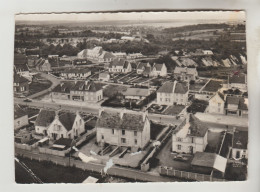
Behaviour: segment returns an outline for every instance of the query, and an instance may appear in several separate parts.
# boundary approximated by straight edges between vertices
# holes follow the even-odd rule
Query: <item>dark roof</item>
[[[237,129],[234,133],[233,140],[233,148],[242,149],[247,149],[248,139],[248,132],[246,131],[237,131]]]
[[[85,91],[94,92],[98,91],[102,89],[102,86],[99,84],[94,83],[93,81],[77,81],[73,87],[72,86],[71,90],[76,91]]]
[[[188,89],[189,88],[181,83],[177,82],[176,81],[175,90],[174,87],[174,82],[167,82],[165,83],[159,88],[157,92],[170,93],[174,93],[172,92],[177,93],[183,94],[187,93]]]
[[[157,71],[161,71],[162,68],[164,64],[154,64],[153,68],[157,69],[155,70]]]
[[[41,126],[46,127],[50,125],[53,121],[55,117],[55,111],[53,110],[42,109],[37,117],[35,122],[35,126]]]
[[[74,86],[74,82],[70,82],[66,81],[67,82],[62,82],[53,89],[53,92],[66,93],[70,93],[70,89]]]
[[[113,66],[122,66],[124,68],[128,68],[126,67],[130,64],[129,61],[125,60],[126,59],[116,58],[118,59],[115,59],[110,63],[109,67],[111,68]]]
[[[213,168],[215,161],[216,158],[216,154],[215,153],[201,152],[196,152],[193,159],[191,163],[191,165]]]
[[[27,59],[25,55],[21,54],[14,54],[14,65],[26,65],[27,63]]]
[[[188,89],[189,88],[181,83],[176,83],[176,84],[175,88],[174,93],[178,93],[183,94],[187,93]]]
[[[150,64],[148,63],[139,62],[137,66],[137,69],[142,69],[144,67],[149,67]]]
[[[102,57],[105,59],[106,59],[109,58],[107,59],[113,58],[116,56],[114,55],[113,54],[109,52],[105,52],[104,56]]]
[[[13,77],[14,79],[14,83],[24,83],[29,82],[29,80],[19,74],[15,73],[14,73]]]
[[[59,120],[66,129],[68,131],[70,131],[72,129],[76,116],[76,114],[74,113],[68,112],[64,112],[60,114],[59,115]]]
[[[229,83],[234,83],[245,84],[246,82],[246,75],[242,74],[238,74],[240,75],[234,75],[229,77]]]
[[[29,71],[29,69],[27,65],[28,64],[22,64],[18,65],[15,65],[16,72],[17,71]]]
[[[144,75],[149,75],[152,69],[150,66],[146,66],[143,72]]]
[[[87,73],[91,71],[87,68],[67,68],[61,73]]]
[[[248,110],[248,108],[245,102],[245,99],[242,97],[232,96],[228,96],[227,95],[226,100],[225,106],[228,107],[228,104],[235,105],[239,106],[238,107],[238,109],[244,110]]]
[[[143,96],[145,97],[149,95],[149,89],[141,88],[127,88],[127,90],[122,93],[124,96]]]
[[[204,137],[208,130],[208,126],[203,122],[201,121],[192,114],[190,114],[190,120],[189,118],[190,128],[190,133],[189,135],[191,136]]]
[[[159,88],[157,92],[169,93],[173,93],[174,82],[167,82],[165,83]]]
[[[72,141],[72,139],[66,138],[61,138],[57,140],[52,144],[59,145],[64,145],[68,147],[71,147]]]
[[[127,113],[123,113],[122,118],[120,118],[120,113],[116,112],[108,112],[102,111],[100,116],[97,121],[96,126],[98,127],[114,129],[122,129],[133,130],[142,131],[144,127],[143,114],[137,114]]]
[[[16,104],[15,106],[14,104],[14,119],[17,119],[26,115],[28,114],[20,107],[20,106]]]

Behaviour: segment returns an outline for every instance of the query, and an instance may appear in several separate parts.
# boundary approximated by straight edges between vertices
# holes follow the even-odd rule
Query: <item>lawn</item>
[[[110,98],[117,94],[118,93],[122,93],[122,92],[127,90],[127,87],[119,85],[109,85],[104,88],[103,93],[104,97],[108,97]]]
[[[192,113],[196,114],[194,113],[198,112],[204,112],[208,105],[208,102],[207,101],[195,99],[196,100],[193,100],[192,104],[187,108],[187,112]]]
[[[234,164],[232,163],[228,163],[227,166],[225,174],[225,179],[232,181],[243,181],[247,179],[247,166],[243,165],[239,166],[234,166]]]
[[[170,106],[165,110],[163,114],[168,115],[177,115],[186,107],[183,105],[174,105]]]
[[[222,86],[222,83],[224,82],[220,81],[210,80],[210,82],[204,87],[203,91],[214,92],[218,91]]]
[[[15,161],[15,182],[19,184],[23,184],[36,183],[32,177],[20,164]]]
[[[207,138],[208,144],[205,150],[205,152],[218,153],[219,146],[221,143],[222,139],[221,135],[224,133],[220,132],[213,132],[209,130],[208,132],[208,136]]]
[[[24,105],[20,105],[21,108],[25,111],[29,118],[38,114],[40,110],[41,109],[29,107]]]
[[[52,83],[52,82],[44,78],[37,74],[37,75],[34,76],[32,81],[29,85],[29,94],[27,95],[32,95],[36,93],[40,92],[51,87]]]

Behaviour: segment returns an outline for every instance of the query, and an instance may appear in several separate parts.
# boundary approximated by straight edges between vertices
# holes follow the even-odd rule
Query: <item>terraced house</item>
[[[174,71],[174,75],[176,79],[178,79],[182,81],[185,81],[196,80],[197,76],[198,78],[198,73],[196,69],[196,68],[179,67],[176,67]]]
[[[109,72],[112,73],[128,73],[132,71],[132,68],[130,62],[124,59],[123,59],[117,58],[119,59],[115,59],[110,63],[109,68]]]
[[[147,116],[147,113],[133,113],[127,112],[123,110],[119,112],[109,111],[100,110],[98,119],[96,125],[97,133],[96,137],[99,144],[102,145],[105,143],[118,146],[130,147],[134,149],[143,148],[149,142],[150,138],[150,122]]]
[[[63,72],[62,71],[60,75],[62,78],[69,79],[85,79],[91,75],[91,71],[89,69],[85,68],[66,68]]]
[[[184,152],[185,153],[190,153],[192,154],[198,152],[204,152],[208,142],[207,143],[208,128],[206,124],[202,122],[192,114],[189,114],[186,119],[179,127],[174,130],[172,137],[172,151],[174,151],[180,153]]]
[[[154,77],[158,76],[163,77],[167,76],[167,68],[165,64],[164,63],[162,64],[157,64],[155,63],[152,68],[151,72],[149,76]]]
[[[157,94],[157,104],[164,105],[171,105],[175,104],[180,105],[185,105],[188,101],[188,94],[189,90],[188,86],[185,85],[176,81],[172,82],[167,82],[165,83],[158,89]]]

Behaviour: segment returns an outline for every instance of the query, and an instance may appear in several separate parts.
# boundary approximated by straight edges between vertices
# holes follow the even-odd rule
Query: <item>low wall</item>
[[[66,150],[60,151],[47,148],[39,147],[38,148],[40,153],[47,154],[49,154],[63,157],[68,153],[70,152],[70,148],[69,148]]]

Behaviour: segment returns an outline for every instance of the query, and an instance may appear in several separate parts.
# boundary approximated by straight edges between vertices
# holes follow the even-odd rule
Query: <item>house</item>
[[[133,54],[128,54],[127,57],[127,59],[135,59],[144,57],[145,56],[141,53],[131,53]]]
[[[112,54],[117,58],[126,58],[127,56],[128,55],[124,52],[113,52]]]
[[[27,63],[27,59],[25,55],[19,54],[14,54],[14,68],[17,74],[19,74],[26,78],[30,81],[32,80],[32,77],[31,77]]]
[[[139,62],[137,65],[137,69],[136,67],[137,71],[137,74],[143,74],[143,73],[146,68],[146,67],[150,67],[151,69],[151,65],[148,63],[150,62],[146,63]]]
[[[123,36],[122,35],[121,40],[128,41],[134,41],[135,39],[135,37],[127,36]]]
[[[61,72],[60,76],[63,78],[68,79],[85,79],[91,75],[91,70],[90,70],[87,68],[66,68],[65,70]]]
[[[165,77],[167,74],[167,69],[165,64],[164,63],[162,64],[157,64],[155,63],[152,68],[152,70],[150,74],[151,77],[162,76],[160,77]]]
[[[49,137],[52,139],[57,140],[61,138],[69,138],[73,139],[76,136],[78,136],[85,131],[85,123],[84,119],[78,112],[74,113],[68,112],[58,111],[52,110],[42,109],[37,117],[36,121],[35,122],[35,130],[37,134],[41,134]]]
[[[175,104],[180,105],[186,105],[186,104],[188,101],[188,96],[189,88],[182,83],[180,83],[176,81],[172,82],[165,82],[157,91],[157,103],[161,105],[171,105]]]
[[[206,55],[213,55],[213,52],[210,50],[202,50],[203,54]]]
[[[149,96],[150,93],[149,89],[141,88],[127,88],[127,90],[123,92],[122,93],[124,97],[124,99],[129,100],[133,100],[140,101],[144,99],[148,96]]]
[[[110,63],[109,68],[109,72],[112,73],[128,73],[132,71],[132,68],[130,62],[124,59],[115,59]]]
[[[178,67],[175,67],[174,71],[174,75],[176,79],[178,79],[182,81],[188,81],[188,82],[192,80],[193,80],[193,81],[197,79],[198,75],[197,69],[195,68],[180,67],[176,66]]]
[[[240,74],[236,75],[228,76],[228,89],[236,89],[236,88],[241,90],[242,91],[247,91],[247,75],[245,74]]]
[[[14,128],[15,130],[20,128],[29,124],[28,117],[27,113],[18,105],[15,105],[14,108]]]
[[[51,96],[51,99],[66,100],[70,100],[70,91],[73,86],[74,86],[74,82],[70,82],[66,81],[64,82],[62,82],[53,89],[50,96]]]
[[[26,144],[32,139],[32,133],[25,129],[20,129],[18,133],[15,134],[15,143]]]
[[[217,178],[224,178],[224,176],[227,164],[227,159],[219,155],[214,153],[200,152],[196,152],[193,159],[191,163],[191,167],[194,173],[195,172],[210,175]]]
[[[224,110],[226,115],[231,115],[243,117],[247,117],[248,115],[248,99],[246,98],[241,97],[237,96],[227,96],[226,98]]]
[[[46,136],[47,136],[47,130],[50,125],[53,121],[55,117],[56,112],[54,111],[56,110],[45,109],[41,109],[35,121],[35,130],[36,134],[40,134]]]
[[[13,81],[13,90],[15,94],[22,94],[26,93],[25,94],[29,92],[29,80],[22,76],[23,75],[17,74],[14,70]]]
[[[98,61],[101,62],[111,62],[116,56],[113,54],[109,52],[105,51],[103,51],[101,55],[98,57]]]
[[[158,55],[163,56],[167,55],[171,52],[167,50],[162,50],[164,51],[160,51],[159,50]]]
[[[108,82],[110,80],[110,76],[108,72],[102,72],[104,73],[99,73],[99,78],[97,78],[101,81]]]
[[[204,123],[202,122],[192,114],[188,114],[188,115],[185,121],[183,121],[179,127],[175,129],[172,135],[172,151],[174,151],[178,153],[188,153],[192,154],[198,152],[203,152],[205,149],[208,143],[207,139],[208,131],[208,126]]]
[[[47,130],[47,133],[50,138],[54,140],[57,140],[61,138],[65,138],[72,139],[79,136],[79,135],[85,131],[85,124],[84,120],[78,112],[75,114],[76,113],[66,112],[57,112],[56,110],[54,120],[52,121]]]
[[[224,111],[225,103],[225,98],[223,94],[219,92],[216,93],[216,94],[209,99],[209,103],[207,111],[208,113],[217,114],[225,114],[225,109]]]
[[[92,81],[79,81],[75,82],[74,86],[71,87],[70,92],[70,100],[79,101],[94,102],[98,102],[102,100],[103,98],[103,93],[102,86],[98,84],[96,84]]]
[[[41,59],[37,60],[35,66],[36,64],[36,69],[37,71],[48,72],[52,70],[51,68],[51,64],[49,63],[48,59],[39,58]]]
[[[96,137],[98,144],[102,145],[106,143],[112,145],[127,147],[131,147],[133,149],[144,148],[150,140],[150,122],[148,118],[147,113],[136,113],[126,112],[126,110],[121,110],[120,112],[114,111],[108,111],[100,110],[98,119],[96,125],[97,132]]]
[[[242,131],[234,129],[233,134],[232,142],[231,157],[236,160],[240,160],[244,158],[247,159],[248,157],[248,131]]]

